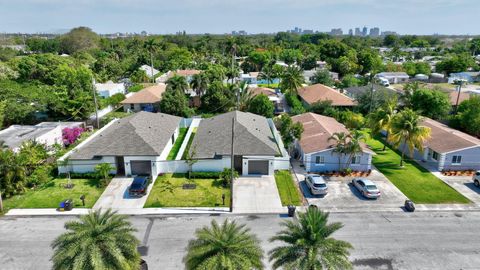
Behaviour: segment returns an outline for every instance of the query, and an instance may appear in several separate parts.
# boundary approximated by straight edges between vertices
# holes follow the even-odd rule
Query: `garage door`
[[[132,161],[130,162],[131,166],[131,174],[134,175],[151,175],[151,161],[145,161],[135,160],[137,161]]]
[[[268,175],[269,171],[269,161],[267,160],[250,160],[248,164],[248,174],[255,174]]]

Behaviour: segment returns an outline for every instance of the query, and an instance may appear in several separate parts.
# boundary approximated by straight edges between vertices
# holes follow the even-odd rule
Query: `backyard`
[[[98,187],[99,180],[93,179],[72,179],[71,181],[75,186],[71,189],[67,189],[63,187],[69,181],[66,179],[56,179],[49,182],[35,190],[31,190],[27,191],[23,194],[11,197],[4,200],[4,204],[5,212],[14,208],[58,208],[60,202],[66,199],[73,199],[74,203],[74,207],[91,208],[100,196],[105,188],[103,187]],[[85,206],[82,206],[81,200],[79,199],[81,195],[85,195]]]
[[[165,174],[158,177],[144,207],[202,207],[229,207],[230,203],[230,188],[224,188],[220,179],[196,179],[188,180],[185,174]],[[190,184],[192,183],[196,184],[196,189],[183,189],[184,184]],[[225,194],[225,205],[222,204],[222,194]]]
[[[470,203],[470,201],[462,195],[429,172],[414,161],[410,160],[406,157],[403,168],[399,166],[400,160],[399,152],[393,150],[387,145],[386,151],[382,151],[384,144],[377,138],[369,138],[366,143],[377,153],[373,158],[373,165],[381,172],[399,189],[410,199],[416,203],[431,204],[454,203]]]
[[[176,157],[185,138],[188,128],[180,128],[179,133],[179,134],[167,157],[167,160],[175,160]]]
[[[298,206],[302,204],[302,198],[298,189],[295,184],[291,173],[287,170],[283,170],[275,172],[275,179],[277,187],[281,200],[283,206],[292,205]]]
[[[194,137],[196,134],[196,132],[197,128],[193,128],[189,140],[182,156],[182,160],[186,160],[187,158],[187,154],[189,153],[191,145],[193,141]]]

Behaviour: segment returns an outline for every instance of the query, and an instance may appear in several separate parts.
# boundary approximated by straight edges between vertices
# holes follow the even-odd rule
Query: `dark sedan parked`
[[[136,176],[133,181],[130,187],[129,188],[129,195],[132,197],[141,197],[145,195],[146,195],[149,182],[149,176]]]

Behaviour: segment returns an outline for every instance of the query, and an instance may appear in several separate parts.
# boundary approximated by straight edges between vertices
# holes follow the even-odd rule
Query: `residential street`
[[[345,227],[335,234],[336,238],[349,241],[355,248],[352,252],[351,257],[356,269],[477,269],[480,264],[480,235],[477,230],[480,219],[480,212],[424,212],[420,213],[332,213],[329,220],[343,222]],[[72,217],[56,217],[18,218],[2,217],[0,221],[0,261],[1,269],[49,269],[51,265],[49,261],[52,251],[49,245],[54,238],[63,231],[63,223]],[[155,217],[132,217],[131,221],[138,230],[137,237],[149,246],[148,255],[144,257],[149,265],[149,269],[183,269],[182,259],[188,242],[193,236],[195,229],[208,224],[212,218],[223,220],[227,215],[216,217],[201,215],[197,216]],[[256,216],[236,215],[230,217],[241,223],[245,223],[261,239],[264,250],[268,252],[275,244],[269,243],[267,239],[280,229],[279,223],[286,218],[275,215],[260,215]]]

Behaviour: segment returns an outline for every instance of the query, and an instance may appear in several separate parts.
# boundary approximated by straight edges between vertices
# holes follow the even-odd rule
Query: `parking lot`
[[[365,199],[351,183],[352,177],[324,177],[327,183],[329,193],[325,196],[312,195],[304,179],[304,175],[301,168],[296,167],[297,176],[300,182],[300,186],[305,197],[310,205],[315,205],[324,210],[335,211],[350,211],[393,210],[401,210],[404,202],[408,198],[382,174],[378,170],[373,169],[371,174],[367,178],[373,182],[379,189],[382,195],[377,199]]]

